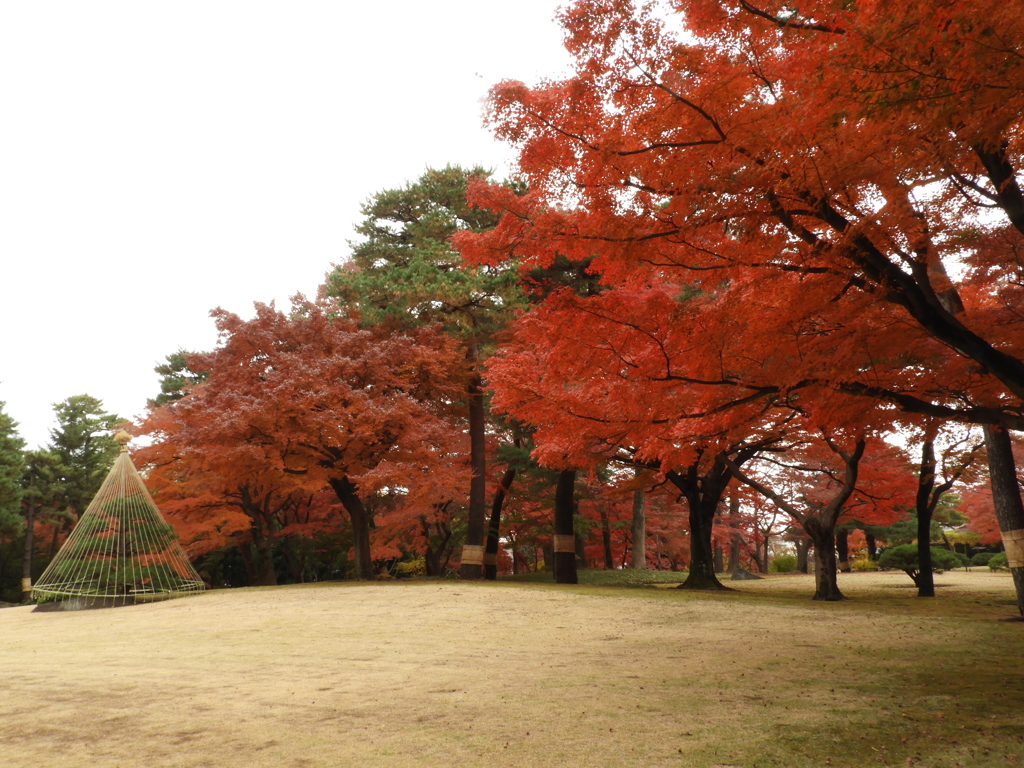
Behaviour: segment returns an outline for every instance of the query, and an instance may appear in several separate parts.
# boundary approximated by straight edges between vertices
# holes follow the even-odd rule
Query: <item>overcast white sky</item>
[[[432,166],[481,164],[506,173],[513,154],[482,128],[481,100],[491,85],[506,77],[532,82],[565,73],[568,63],[554,15],[558,0],[519,0],[513,5],[467,0],[360,3],[307,1],[45,2],[0,3],[0,106],[0,396],[30,447],[47,443],[54,403],[83,392],[102,399],[108,410],[130,418],[159,390],[153,367],[178,348],[210,349],[217,338],[207,311],[218,305],[247,316],[255,300],[284,305],[297,290],[312,295],[331,265],[345,260],[360,204],[378,190],[402,185]]]

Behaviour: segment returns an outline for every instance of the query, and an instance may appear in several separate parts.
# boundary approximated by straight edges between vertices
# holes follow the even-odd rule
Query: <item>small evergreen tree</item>
[[[5,403],[0,400],[0,531],[9,531],[20,527],[20,506],[22,493],[21,480],[24,469],[24,441],[17,432],[17,422],[4,411]]]
[[[885,569],[897,569],[904,570],[910,577],[917,586],[922,578],[918,554],[918,547],[913,544],[904,544],[884,550],[879,559],[879,566]],[[933,572],[940,572],[958,567],[962,564],[959,556],[955,553],[945,549],[931,547],[931,562]]]
[[[189,388],[204,381],[208,378],[208,373],[194,371],[189,368],[187,358],[194,353],[180,349],[165,357],[165,362],[154,367],[154,371],[160,376],[161,392],[154,398],[148,399],[148,403],[152,408],[183,398]]]
[[[119,450],[119,446],[111,435],[122,419],[104,410],[102,401],[88,395],[75,395],[54,406],[59,427],[51,431],[51,439],[48,450],[55,455],[59,463],[60,505],[77,518],[85,509],[97,491]]]
[[[5,403],[0,402],[0,600],[13,601],[18,599],[17,585],[20,574],[18,570],[21,560],[18,546],[24,527],[24,522],[20,510],[22,493],[21,481],[24,469],[24,442],[17,431],[17,422],[4,411]]]

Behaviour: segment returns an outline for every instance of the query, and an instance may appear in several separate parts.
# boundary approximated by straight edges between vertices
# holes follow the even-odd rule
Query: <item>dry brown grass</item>
[[[855,599],[843,604],[812,604],[808,577],[781,576],[760,582],[740,582],[736,593],[712,595],[669,590],[439,582],[317,585],[213,592],[199,597],[116,609],[45,613],[22,607],[0,610],[0,766],[7,768],[66,766],[180,767],[489,766],[793,766],[1012,766],[1024,761],[1024,625],[1000,620],[1013,615],[1012,588],[1005,574],[943,574],[938,599],[918,601],[904,574],[845,575],[840,586]]]

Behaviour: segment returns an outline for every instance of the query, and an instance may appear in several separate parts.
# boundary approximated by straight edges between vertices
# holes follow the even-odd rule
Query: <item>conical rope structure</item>
[[[96,495],[53,560],[33,587],[31,596],[39,602],[78,599],[116,605],[165,599],[202,592],[206,587],[183,551],[171,526],[164,520],[127,452],[128,433],[122,432],[115,437],[122,445],[121,451]]]

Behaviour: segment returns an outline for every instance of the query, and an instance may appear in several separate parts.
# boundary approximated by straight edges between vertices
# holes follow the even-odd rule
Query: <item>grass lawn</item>
[[[226,767],[459,766],[748,767],[900,766],[981,768],[1024,765],[1024,623],[1006,621],[1015,614],[1010,576],[977,570],[939,575],[937,599],[919,600],[905,574],[843,574],[839,586],[854,599],[838,604],[813,603],[811,577],[783,575],[752,582],[729,582],[737,591],[717,594],[684,592],[664,583],[628,589],[614,586],[438,582],[327,584],[211,592],[197,597],[123,608],[41,613],[24,606],[0,610],[0,767],[9,768],[62,766],[222,768]]]

